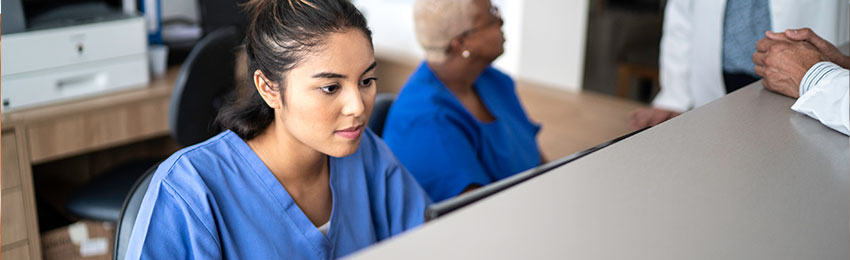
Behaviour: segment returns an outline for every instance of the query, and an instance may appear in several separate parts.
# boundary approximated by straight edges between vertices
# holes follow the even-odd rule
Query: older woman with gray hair
[[[470,190],[502,179],[540,164],[542,160],[536,140],[540,127],[529,120],[516,94],[514,83],[510,77],[491,66],[492,62],[503,53],[504,36],[501,27],[503,23],[499,10],[488,0],[416,0],[414,7],[415,28],[418,40],[426,52],[426,59],[409,78],[389,113],[384,131],[384,139],[402,163],[413,175],[434,201],[440,201]]]

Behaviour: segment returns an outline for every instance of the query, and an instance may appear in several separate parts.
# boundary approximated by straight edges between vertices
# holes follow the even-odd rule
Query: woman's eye
[[[332,94],[338,91],[340,87],[337,85],[328,85],[330,86],[325,86],[320,88],[324,93],[328,94]]]
[[[372,78],[367,78],[361,81],[361,86],[367,87],[372,85],[377,79],[378,78],[370,77]]]

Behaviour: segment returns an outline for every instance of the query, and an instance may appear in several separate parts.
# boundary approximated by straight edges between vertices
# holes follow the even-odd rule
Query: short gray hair
[[[450,44],[451,40],[467,30],[472,28],[475,12],[474,0],[416,0],[414,4],[414,17],[415,31],[419,42],[425,52],[426,60],[432,62],[441,62],[445,60],[446,56],[446,51]]]

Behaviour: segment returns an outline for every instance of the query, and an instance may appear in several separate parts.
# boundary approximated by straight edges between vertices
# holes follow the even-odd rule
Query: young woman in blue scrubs
[[[497,181],[541,164],[542,158],[535,139],[540,127],[528,119],[517,95],[511,78],[490,65],[502,54],[504,38],[501,28],[503,22],[497,8],[488,0],[416,0],[414,13],[417,37],[426,54],[426,59],[410,77],[392,107],[384,129],[384,139],[401,161],[411,172],[434,201],[438,201],[453,197],[463,192]]]
[[[348,0],[254,0],[247,4],[251,20],[245,41],[249,66],[256,90],[221,111],[219,120],[228,130],[204,142],[178,151],[159,166],[146,193],[135,225],[127,254],[127,259],[328,259],[340,257],[421,224],[429,201],[426,194],[381,140],[365,127],[373,105],[376,90],[375,65],[371,36],[364,17]]]

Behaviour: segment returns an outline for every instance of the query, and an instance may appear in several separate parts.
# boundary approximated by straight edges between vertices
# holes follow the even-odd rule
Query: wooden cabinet
[[[19,158],[17,154],[17,143],[14,137],[14,134],[12,130],[3,132],[2,139],[2,151],[0,151],[2,155],[2,182],[2,189],[5,190],[9,188],[15,187],[20,185],[20,175],[15,173],[20,173],[20,164],[18,161]]]
[[[2,222],[3,226],[2,231],[2,246],[13,245],[18,243],[27,239],[27,229],[24,205],[22,191],[17,188],[4,190],[2,196]]]
[[[0,229],[0,247],[3,259],[41,259],[40,245],[32,179],[31,170],[28,158],[26,146],[22,145],[22,132],[13,128],[2,131],[2,155],[2,173],[2,194],[0,194],[0,209],[2,220],[2,229]]]
[[[26,245],[22,245],[22,246],[17,247],[7,250],[4,249],[2,253],[2,259],[6,260],[6,259],[10,260],[19,259],[33,259],[31,256],[30,252],[30,248]]]
[[[168,108],[172,89],[180,68],[176,66],[169,69],[165,77],[153,79],[148,87],[116,92],[93,97],[14,111],[4,111],[2,115],[2,162],[0,166],[2,170],[2,198],[0,210],[2,225],[0,232],[1,255],[3,260],[12,259],[42,259],[34,191],[32,170],[34,164],[48,163],[53,161],[78,155],[168,135]]]

